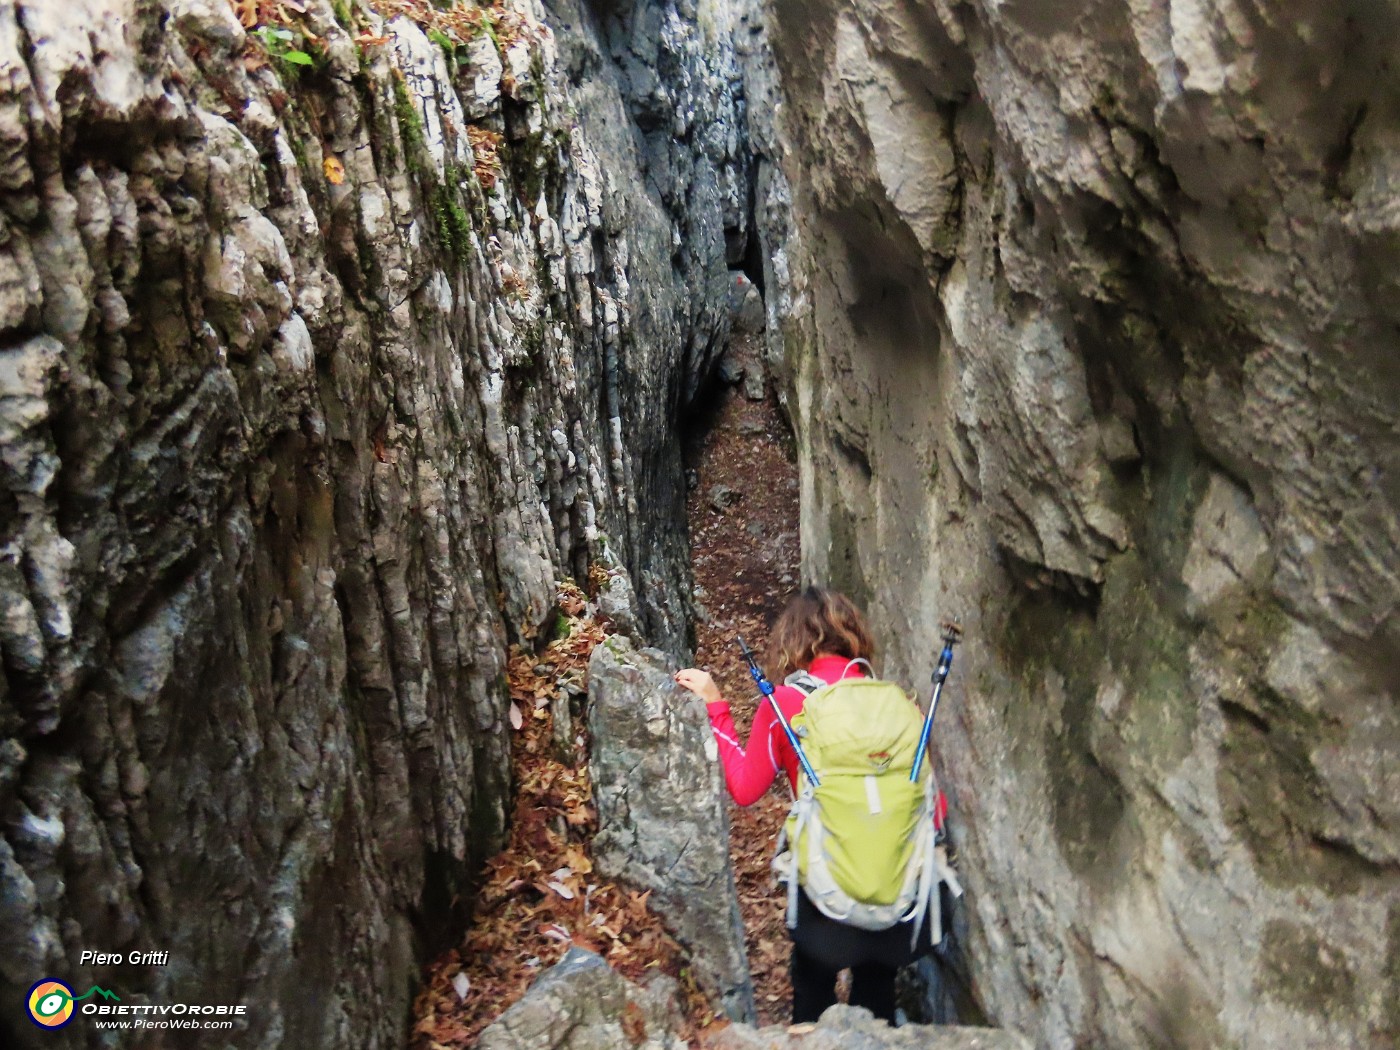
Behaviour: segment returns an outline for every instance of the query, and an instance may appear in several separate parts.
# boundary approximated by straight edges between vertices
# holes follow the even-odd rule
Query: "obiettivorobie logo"
[[[247,1006],[241,1003],[210,1004],[181,1001],[170,1003],[143,1002],[144,995],[136,994],[133,1001],[126,1001],[109,989],[94,985],[81,995],[76,995],[69,983],[53,978],[44,978],[32,986],[26,999],[30,1018],[35,1025],[48,1029],[63,1028],[80,1014],[99,1029],[211,1029],[231,1030],[246,1022]]]
[[[74,1004],[95,995],[109,1001],[121,1001],[112,991],[94,985],[83,995],[77,997],[66,983],[48,977],[36,982],[31,988],[27,1000],[29,1015],[34,1024],[44,1028],[54,1029],[63,1027],[71,1021],[75,1012]]]

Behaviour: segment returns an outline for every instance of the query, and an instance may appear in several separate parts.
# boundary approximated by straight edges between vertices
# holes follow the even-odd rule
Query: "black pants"
[[[853,973],[848,1004],[867,1008],[877,1017],[893,1023],[895,1010],[895,977],[897,970],[932,950],[929,927],[926,921],[917,945],[911,946],[911,926],[907,922],[881,931],[864,930],[833,920],[818,910],[805,893],[799,891],[797,927],[789,932],[792,938],[791,977],[793,988],[793,1023],[816,1021],[827,1007],[836,1002],[835,982],[839,970],[849,967]]]

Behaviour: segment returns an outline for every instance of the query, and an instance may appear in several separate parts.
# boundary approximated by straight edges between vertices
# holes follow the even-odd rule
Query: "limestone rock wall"
[[[658,83],[689,113],[686,128],[636,128],[592,11],[566,25],[529,0],[496,5],[482,23],[432,30],[357,3],[309,2],[289,41],[252,42],[223,0],[78,0],[0,5],[0,657],[0,996],[14,1004],[43,975],[116,988],[124,1002],[247,1002],[238,1046],[400,1046],[420,959],[460,906],[470,868],[499,842],[508,796],[505,644],[548,628],[555,580],[603,563],[614,575],[654,642],[682,649],[688,596],[676,435],[662,432],[724,334],[723,296],[710,295],[743,220],[728,207],[739,149],[710,128],[736,101],[721,45],[670,68]],[[80,950],[169,950],[165,967],[79,968]],[[7,1009],[5,1045],[79,1045],[91,1028],[44,1033]],[[678,263],[656,249],[679,237],[672,195],[685,200],[689,221],[709,231]],[[581,52],[608,68],[571,95]],[[652,178],[646,167],[693,152],[690,168]],[[310,53],[306,68],[276,56],[280,49]]]
[[[684,643],[691,618],[690,591],[676,589],[673,581],[689,577],[689,549],[684,532],[684,491],[680,449],[680,421],[717,361],[728,337],[728,266],[742,258],[748,245],[750,180],[743,86],[738,68],[730,0],[622,0],[618,2],[548,1],[549,21],[558,31],[561,73],[567,78],[570,99],[601,163],[601,182],[612,201],[616,233],[625,235],[628,303],[641,352],[619,355],[608,393],[632,458],[633,485],[622,506],[633,529],[646,537],[637,585],[648,604],[646,625],[653,641],[675,651]]]
[[[940,617],[959,616],[967,630],[936,736],[969,894],[968,969],[990,1019],[1031,1034],[1040,1046],[1381,1046],[1400,1036],[1400,765],[1400,627],[1395,258],[1400,81],[1392,59],[1395,11],[1368,3],[915,0],[769,1],[753,17],[765,18],[782,112],[770,129],[793,199],[789,217],[760,217],[766,242],[784,249],[779,325],[801,455],[804,577],[841,586],[869,607],[887,648],[881,668],[925,689]]]

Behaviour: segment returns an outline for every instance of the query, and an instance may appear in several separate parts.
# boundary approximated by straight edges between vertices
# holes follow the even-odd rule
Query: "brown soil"
[[[795,453],[788,428],[772,398],[759,402],[747,400],[739,387],[723,390],[710,428],[691,451],[688,464],[699,476],[687,499],[694,573],[705,615],[697,624],[697,663],[711,672],[731,705],[737,728],[746,740],[757,704],[757,693],[734,640],[737,633],[763,658],[769,625],[798,586],[799,506]],[[785,897],[768,870],[772,851],[790,796],[785,777],[780,777],[764,797],[748,808],[729,803],[731,849],[761,1024],[786,1023],[790,1017],[789,944],[783,916]],[[714,507],[717,490],[729,490],[727,507]]]

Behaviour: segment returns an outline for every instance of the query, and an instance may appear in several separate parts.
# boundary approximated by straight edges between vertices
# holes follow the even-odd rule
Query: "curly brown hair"
[[[768,645],[770,661],[783,677],[808,666],[817,654],[827,654],[871,660],[875,650],[873,639],[863,615],[848,598],[838,592],[818,587],[810,587],[789,601],[770,631]]]

